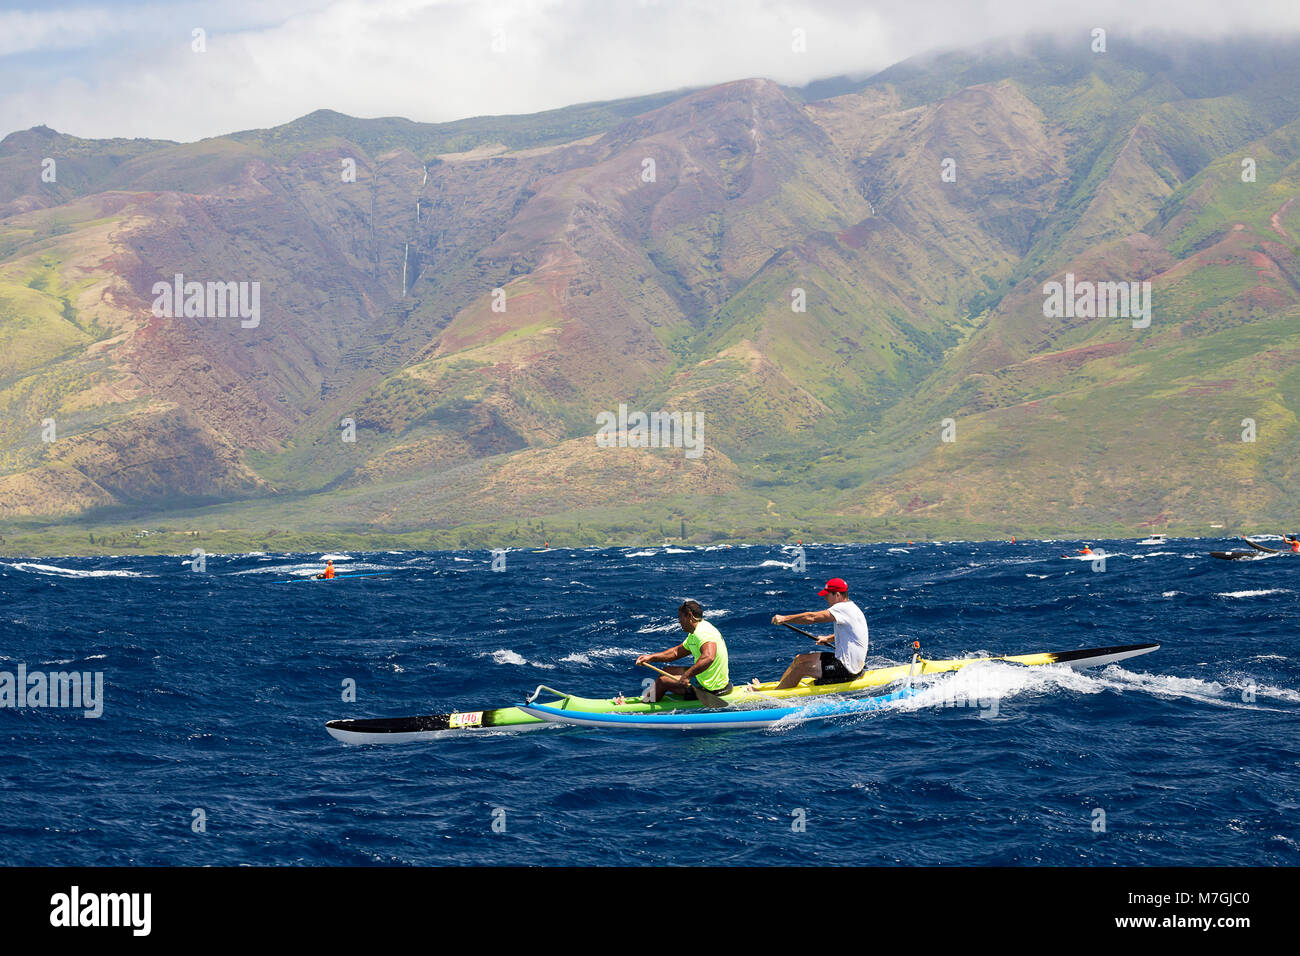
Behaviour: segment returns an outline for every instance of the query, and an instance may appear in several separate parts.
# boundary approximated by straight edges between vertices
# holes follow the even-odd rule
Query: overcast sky
[[[1112,34],[1174,28],[1208,39],[1227,34],[1300,32],[1300,4],[1293,0],[1071,0],[808,0],[288,0],[37,2],[0,0],[0,135],[41,124],[85,137],[144,136],[188,141],[242,129],[277,125],[323,107],[363,117],[394,116],[433,122],[484,114],[525,113],[577,103],[761,76],[794,85],[837,74],[867,75],[917,53],[1032,32],[1080,29],[1103,26]],[[802,30],[807,50],[795,52],[795,30]],[[194,30],[203,30],[203,53],[195,50]]]

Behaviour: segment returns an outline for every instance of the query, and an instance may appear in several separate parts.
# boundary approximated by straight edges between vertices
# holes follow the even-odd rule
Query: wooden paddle
[[[708,708],[724,708],[728,706],[727,702],[701,687],[697,685],[691,685],[695,691],[697,699]],[[665,671],[647,662],[641,664],[663,676],[673,678],[678,676]]]

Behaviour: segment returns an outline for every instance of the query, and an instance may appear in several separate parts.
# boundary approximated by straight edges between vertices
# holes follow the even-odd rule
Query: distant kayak
[[[394,572],[388,571],[382,571],[380,572],[374,572],[355,574],[337,574],[332,578],[327,578],[312,576],[290,579],[271,583],[277,584],[290,583],[298,583],[316,581],[323,582],[334,581],[338,580],[390,575]]]

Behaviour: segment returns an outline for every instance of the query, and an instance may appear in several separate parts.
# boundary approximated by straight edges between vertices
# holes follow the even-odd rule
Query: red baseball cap
[[[825,588],[818,592],[818,596],[824,596],[831,592],[847,593],[848,587],[845,581],[839,578],[832,578],[826,582]]]

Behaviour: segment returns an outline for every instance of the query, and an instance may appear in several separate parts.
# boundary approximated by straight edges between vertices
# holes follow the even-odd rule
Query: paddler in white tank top
[[[797,655],[778,683],[777,690],[797,686],[804,677],[813,677],[816,684],[835,684],[848,682],[860,675],[865,668],[868,646],[868,628],[864,613],[848,596],[848,586],[842,578],[831,578],[818,594],[825,599],[828,609],[789,615],[774,614],[772,624],[809,625],[819,623],[834,623],[834,634],[817,638],[818,643],[835,647],[834,651],[808,653]]]

